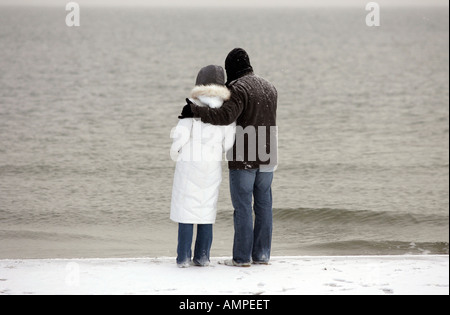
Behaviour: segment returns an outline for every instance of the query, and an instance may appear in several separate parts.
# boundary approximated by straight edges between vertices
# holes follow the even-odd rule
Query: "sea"
[[[279,166],[273,177],[274,223],[272,256],[449,254],[449,7],[380,7],[380,26],[367,26],[365,7],[251,8],[227,8],[80,7],[80,26],[67,26],[65,4],[60,7],[0,6],[0,259],[46,258],[141,257],[176,257],[177,225],[169,219],[172,186],[175,164],[170,157],[170,133],[202,67],[212,64],[223,65],[228,52],[237,47],[246,49],[256,73],[272,82],[278,90]],[[227,165],[225,161],[212,249],[212,256],[231,256],[233,243],[233,209],[230,199]]]

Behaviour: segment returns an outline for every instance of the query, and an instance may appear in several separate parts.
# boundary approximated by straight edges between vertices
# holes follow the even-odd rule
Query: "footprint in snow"
[[[342,286],[335,283],[327,283],[323,285],[326,285],[324,286],[337,287],[342,287]]]
[[[352,283],[354,282],[343,279],[333,279],[334,281],[346,283]]]
[[[389,288],[381,288],[382,291],[386,294],[394,294],[394,290]]]

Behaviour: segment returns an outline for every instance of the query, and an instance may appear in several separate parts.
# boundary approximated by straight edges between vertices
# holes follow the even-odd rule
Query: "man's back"
[[[241,114],[237,119],[237,125],[241,126],[244,128],[248,126],[276,126],[277,94],[276,88],[268,81],[254,74],[250,74],[240,78],[237,80],[232,82],[229,87],[233,96],[240,98],[243,103],[244,107]]]
[[[237,119],[236,142],[233,149],[233,156],[228,156],[230,169],[254,169],[266,164],[276,165],[276,149],[277,145],[276,128],[277,94],[276,88],[268,81],[252,73],[230,83],[229,87],[232,94],[232,102],[240,103],[242,107],[241,112]],[[269,160],[265,155],[270,155]]]

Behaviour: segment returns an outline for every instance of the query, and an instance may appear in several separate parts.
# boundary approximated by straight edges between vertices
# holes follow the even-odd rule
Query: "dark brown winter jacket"
[[[232,151],[230,150],[227,155],[230,169],[256,169],[263,165],[276,166],[278,158],[277,145],[277,128],[276,122],[277,100],[277,90],[271,83],[251,72],[230,83],[228,86],[231,92],[231,98],[223,104],[220,108],[200,107],[192,104],[191,107],[195,117],[200,118],[203,122],[215,125],[228,125],[236,121],[237,126],[236,131],[236,140]]]

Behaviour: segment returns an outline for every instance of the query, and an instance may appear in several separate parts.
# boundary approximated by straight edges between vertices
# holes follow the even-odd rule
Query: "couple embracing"
[[[171,150],[171,157],[177,161],[174,178],[170,218],[179,224],[177,256],[177,265],[182,268],[192,266],[208,266],[210,262],[210,253],[213,237],[213,225],[216,219],[218,195],[222,177],[221,163],[224,151],[227,153],[231,199],[234,209],[234,236],[233,259],[221,263],[231,266],[248,267],[252,264],[268,264],[270,259],[273,221],[272,202],[272,189],[273,173],[277,165],[277,130],[276,125],[277,91],[273,85],[264,79],[254,74],[248,54],[242,48],[236,48],[229,53],[225,62],[227,81],[222,67],[213,65],[202,68],[198,74],[195,86],[182,111],[178,125],[171,136],[174,140]],[[192,247],[194,224],[198,225],[194,254],[192,258]],[[256,218],[253,222],[253,211]]]

